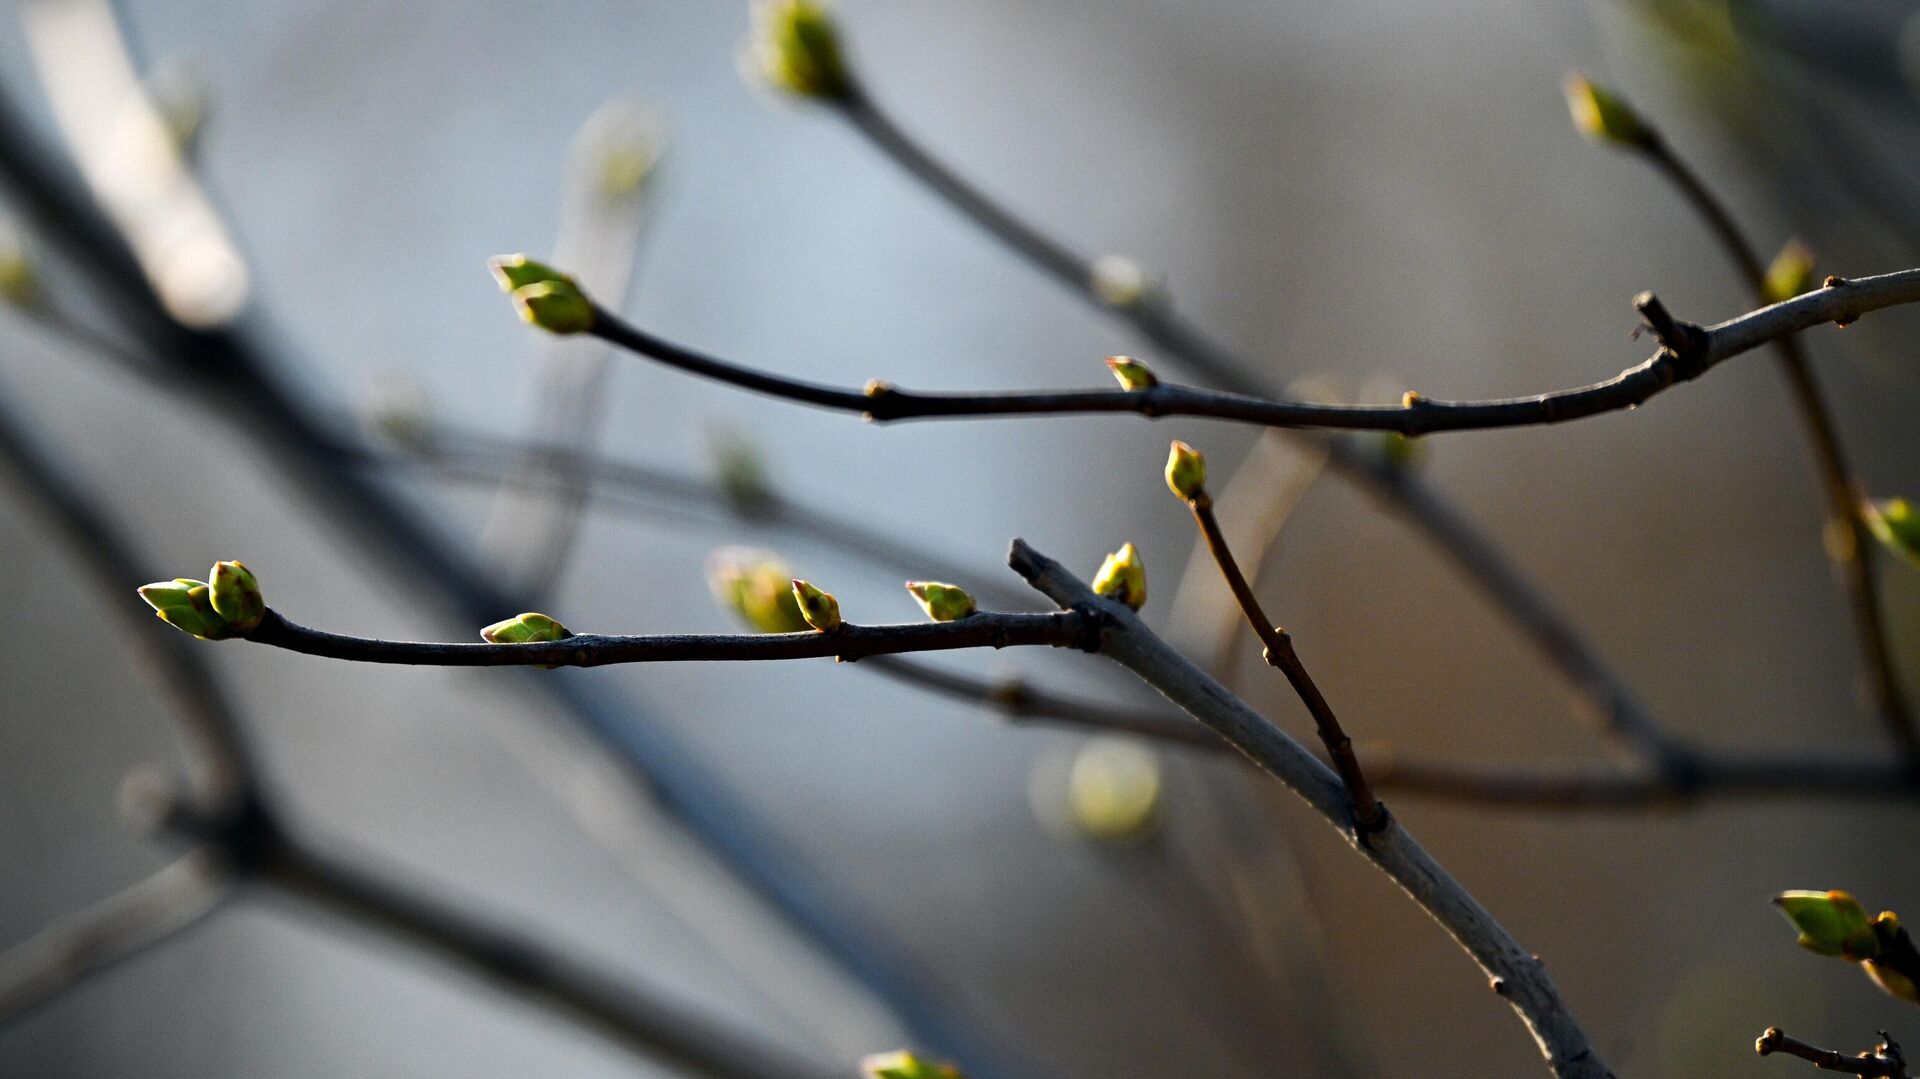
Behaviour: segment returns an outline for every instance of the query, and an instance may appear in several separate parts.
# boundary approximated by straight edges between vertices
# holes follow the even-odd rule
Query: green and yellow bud
[[[1763,285],[1763,298],[1770,303],[1778,303],[1810,291],[1815,287],[1815,261],[1812,251],[1800,241],[1796,239],[1788,242],[1773,259],[1766,272]]]
[[[749,58],[756,74],[770,86],[795,96],[828,100],[843,100],[851,95],[854,87],[851,72],[847,64],[837,25],[827,5],[817,0],[759,0],[751,9],[752,35],[749,44]]]
[[[1206,466],[1204,455],[1182,441],[1176,440],[1171,443],[1170,453],[1165,468],[1165,478],[1168,486],[1181,500],[1192,501],[1205,496]]]
[[[488,643],[500,644],[546,643],[570,638],[573,634],[562,624],[549,616],[536,612],[526,612],[515,617],[487,626],[480,631],[481,638]]]
[[[790,567],[769,552],[749,548],[729,547],[714,552],[707,561],[708,584],[716,600],[757,633],[784,633],[805,631],[809,627],[800,610],[791,586],[792,575]]]
[[[899,1051],[868,1056],[860,1062],[861,1079],[962,1079],[962,1075],[954,1066],[924,1059],[909,1051]]]
[[[977,613],[977,603],[970,594],[958,586],[942,582],[926,581],[908,581],[904,586],[933,621],[940,622],[951,622]]]
[[[223,561],[213,564],[209,585],[211,607],[235,633],[245,635],[258,627],[266,611],[264,598],[255,575],[238,561]]]
[[[1147,596],[1145,569],[1137,550],[1133,544],[1127,542],[1119,551],[1108,554],[1092,581],[1092,588],[1099,595],[1116,600],[1137,611],[1144,605]]]
[[[832,632],[840,628],[843,623],[838,602],[834,596],[801,579],[792,579],[790,583],[792,595],[802,617],[811,628],[821,632]]]
[[[1110,370],[1124,390],[1137,391],[1149,389],[1158,384],[1156,375],[1144,364],[1130,356],[1108,356],[1105,361]]]
[[[1799,932],[1797,944],[1817,954],[1859,961],[1873,958],[1880,954],[1880,940],[1866,911],[1851,894],[1843,891],[1795,891],[1783,892],[1773,901]]]
[[[540,281],[517,288],[512,293],[512,300],[523,321],[555,334],[568,335],[587,332],[592,329],[594,318],[593,305],[571,281]]]
[[[512,254],[493,257],[488,262],[489,270],[503,292],[510,294],[528,285],[546,282],[573,284],[573,277],[549,265],[530,258],[524,254]]]
[[[1643,148],[1652,144],[1653,133],[1622,98],[1610,91],[1594,84],[1578,73],[1570,73],[1565,79],[1564,90],[1575,127],[1584,135],[1594,140],[1628,147]]]
[[[1868,529],[1884,545],[1912,561],[1920,564],[1920,517],[1906,498],[1895,498],[1886,500],[1871,500],[1863,503],[1862,510]]]
[[[144,585],[137,590],[143,601],[153,608],[159,618],[175,628],[201,639],[218,640],[232,636],[232,631],[226,622],[213,608],[209,585],[189,578]]]

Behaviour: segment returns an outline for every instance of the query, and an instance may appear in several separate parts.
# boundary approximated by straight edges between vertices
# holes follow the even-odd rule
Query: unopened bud
[[[1773,259],[1766,272],[1763,287],[1763,298],[1770,303],[1778,303],[1813,290],[1815,261],[1812,251],[1798,239],[1788,242]]]
[[[39,277],[25,246],[10,232],[0,229],[0,302],[21,309],[36,307],[41,298]]]
[[[707,561],[708,584],[716,601],[756,632],[767,633],[799,632],[809,628],[801,613],[791,587],[792,574],[790,568],[771,552],[741,547],[727,547],[714,552]]]
[[[1618,95],[1594,84],[1578,73],[1569,73],[1563,85],[1575,128],[1589,138],[1628,147],[1644,148],[1652,143],[1652,133],[1630,106]]]
[[[962,1079],[962,1075],[954,1066],[924,1059],[909,1051],[899,1051],[868,1056],[860,1062],[861,1079]]]
[[[1857,961],[1874,958],[1880,953],[1880,942],[1865,910],[1852,895],[1844,891],[1796,891],[1783,892],[1773,901],[1799,932],[1797,944],[1814,953]]]
[[[545,282],[574,283],[571,276],[547,264],[530,258],[524,254],[513,254],[493,257],[488,262],[489,270],[503,292],[512,293],[527,285]]]
[[[570,638],[573,634],[562,624],[549,616],[535,612],[526,612],[515,617],[487,626],[480,631],[481,638],[488,643],[500,644],[546,643]]]
[[[837,630],[843,623],[838,602],[834,596],[801,579],[791,579],[790,584],[793,597],[802,617],[809,627],[821,632],[831,632]]]
[[[232,632],[226,621],[213,609],[209,585],[189,578],[144,585],[137,590],[142,600],[154,609],[158,617],[173,627],[205,640],[218,640],[231,636]]]
[[[1092,588],[1097,594],[1120,602],[1137,611],[1144,605],[1147,596],[1145,570],[1137,550],[1133,544],[1127,542],[1119,551],[1108,554],[1092,581]]]
[[[235,633],[245,635],[258,627],[266,611],[264,598],[255,575],[238,561],[221,561],[212,566],[209,586],[211,606]]]
[[[1131,357],[1123,356],[1108,356],[1105,362],[1123,389],[1130,391],[1138,391],[1151,388],[1157,384],[1157,378],[1145,364]]]
[[[1165,478],[1168,486],[1181,500],[1192,501],[1203,496],[1206,477],[1206,462],[1203,454],[1181,441],[1176,440],[1171,443],[1170,453],[1165,468]]]
[[[937,622],[951,622],[977,613],[977,603],[970,594],[958,586],[942,582],[924,581],[910,581],[905,584],[906,589],[915,599],[931,619]]]
[[[591,330],[594,320],[593,305],[571,281],[542,281],[516,288],[512,294],[513,303],[525,322],[559,335],[579,334]]]
[[[846,99],[853,91],[853,82],[844,54],[837,25],[826,4],[813,0],[760,0],[751,8],[751,35],[748,52],[756,75],[773,88],[801,97],[829,100]]]

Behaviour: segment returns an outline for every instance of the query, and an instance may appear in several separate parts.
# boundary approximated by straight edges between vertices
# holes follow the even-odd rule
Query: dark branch
[[[1920,268],[1848,281],[1748,313],[1708,329],[1691,327],[1685,352],[1668,346],[1646,361],[1604,381],[1582,387],[1515,398],[1478,401],[1441,401],[1410,393],[1402,406],[1342,405],[1271,399],[1163,382],[1143,390],[1079,390],[997,393],[928,393],[907,391],[876,381],[863,391],[794,379],[720,359],[670,341],[625,322],[612,312],[596,306],[592,334],[673,368],[758,393],[823,408],[858,413],[877,421],[1082,414],[1130,413],[1152,418],[1180,415],[1220,419],[1270,427],[1387,431],[1413,436],[1442,432],[1554,424],[1637,407],[1679,382],[1693,378],[1721,362],[1783,337],[1824,323],[1850,320],[1872,310],[1920,301]]]
[[[1770,1027],[1756,1041],[1756,1052],[1762,1057],[1777,1053],[1794,1056],[1812,1064],[1818,1069],[1885,1079],[1907,1079],[1907,1071],[1898,1046],[1882,1031],[1882,1042],[1874,1049],[1851,1057],[1801,1041],[1786,1034],[1779,1027]]]
[[[1098,619],[1079,610],[1035,614],[978,614],[952,622],[870,626],[846,624],[831,632],[805,632],[777,634],[620,636],[583,634],[552,642],[506,644],[385,641],[330,633],[297,625],[270,610],[260,626],[245,638],[251,641],[305,654],[357,662],[411,665],[477,667],[522,666],[594,666],[642,662],[773,661],[831,657],[850,661],[877,655],[990,647],[1039,646],[1089,648]]]

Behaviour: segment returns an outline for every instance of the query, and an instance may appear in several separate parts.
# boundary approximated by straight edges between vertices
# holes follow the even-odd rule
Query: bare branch
[[[1779,1027],[1770,1027],[1756,1041],[1756,1052],[1762,1057],[1777,1053],[1783,1053],[1808,1061],[1818,1069],[1886,1079],[1907,1079],[1907,1072],[1899,1048],[1885,1032],[1881,1032],[1882,1041],[1876,1048],[1851,1057],[1801,1041],[1786,1034]]]
[[[195,852],[184,856],[150,876],[82,911],[76,912],[0,954],[0,1025],[18,1020],[63,993],[186,931],[217,909],[228,893],[223,875],[207,852]]]
[[[1282,781],[1352,841],[1364,856],[1382,869],[1455,938],[1491,978],[1495,990],[1515,1008],[1538,1043],[1554,1074],[1565,1079],[1597,1079],[1612,1076],[1557,992],[1539,960],[1526,950],[1390,817],[1384,829],[1364,837],[1353,830],[1350,801],[1340,778],[1308,751],[1155,636],[1131,610],[1101,598],[1062,567],[1016,539],[1009,561],[1033,586],[1064,607],[1100,613],[1100,653],[1128,668],[1196,719],[1210,727],[1266,771]]]

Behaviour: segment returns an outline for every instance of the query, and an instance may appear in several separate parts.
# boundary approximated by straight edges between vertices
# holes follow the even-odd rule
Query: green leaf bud
[[[1778,303],[1810,291],[1814,288],[1815,259],[1813,253],[1804,243],[1796,239],[1788,242],[1773,259],[1766,272],[1763,287],[1763,298],[1770,303]]]
[[[756,74],[770,86],[795,96],[827,100],[844,100],[853,93],[853,79],[845,58],[837,25],[826,4],[813,0],[759,0],[751,9],[751,37],[749,43],[749,59]]]
[[[1920,515],[1916,514],[1910,502],[1903,497],[1863,503],[1862,511],[1869,529],[1882,544],[1912,561],[1920,564]]]
[[[784,633],[805,631],[808,627],[791,588],[792,572],[786,564],[769,552],[749,548],[729,547],[714,552],[707,561],[708,584],[716,601],[757,633]]]
[[[899,1051],[868,1056],[860,1062],[861,1079],[962,1079],[961,1073],[952,1065],[926,1060],[909,1051]]]
[[[1127,542],[1119,551],[1108,554],[1092,581],[1092,588],[1098,595],[1117,600],[1137,611],[1144,605],[1147,596],[1145,570],[1137,550],[1133,544]]]
[[[592,329],[594,318],[592,303],[571,281],[541,281],[516,288],[512,293],[513,303],[524,321],[555,334],[568,335],[586,332]]]
[[[154,609],[157,616],[168,624],[201,639],[218,640],[233,635],[230,627],[213,608],[209,585],[189,578],[144,585],[137,590],[142,600]]]
[[[255,575],[238,561],[220,561],[212,567],[209,586],[211,606],[234,632],[244,635],[258,627],[266,611],[264,598]]]
[[[500,644],[545,643],[569,638],[574,635],[562,624],[549,616],[535,612],[526,612],[515,617],[487,626],[480,631],[481,638],[488,643]]]
[[[573,277],[547,264],[534,260],[523,254],[500,255],[490,259],[487,266],[503,292],[512,293],[530,284],[549,282],[573,284]]]
[[[837,599],[808,582],[800,579],[791,579],[790,584],[793,597],[802,617],[809,627],[821,632],[833,632],[843,624]]]
[[[1578,73],[1571,73],[1565,78],[1564,91],[1576,129],[1589,138],[1628,147],[1643,148],[1652,144],[1653,134],[1629,105],[1618,95],[1594,84]]]
[[[1838,890],[1822,892],[1797,890],[1783,893],[1773,901],[1800,933],[1797,944],[1817,954],[1838,957],[1857,961],[1872,958],[1880,953],[1880,942],[1865,910],[1851,894]]]
[[[976,600],[967,592],[958,586],[942,582],[924,581],[908,581],[904,586],[933,621],[940,622],[950,622],[973,615],[977,612]]]
[[[1165,468],[1165,478],[1169,488],[1182,500],[1191,501],[1205,496],[1206,466],[1204,455],[1182,441],[1174,440],[1171,444],[1170,453]]]
[[[1107,357],[1105,362],[1123,389],[1130,391],[1139,391],[1151,388],[1157,384],[1157,378],[1145,364],[1131,357],[1115,355]]]

